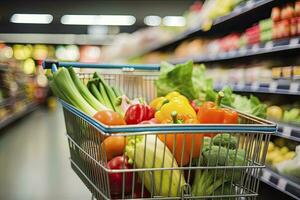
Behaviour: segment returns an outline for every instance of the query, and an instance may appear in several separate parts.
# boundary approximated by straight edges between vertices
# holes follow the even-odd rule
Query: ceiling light
[[[61,23],[67,25],[109,25],[128,26],[132,25],[136,22],[136,18],[134,16],[128,15],[64,15],[61,19]]]
[[[185,26],[186,22],[184,17],[180,16],[167,16],[163,18],[163,24],[166,26]]]
[[[10,20],[13,23],[19,23],[36,24],[50,24],[52,22],[53,18],[53,16],[49,14],[13,14]]]
[[[149,26],[159,26],[161,23],[161,17],[157,16],[146,16],[144,19],[144,23]]]

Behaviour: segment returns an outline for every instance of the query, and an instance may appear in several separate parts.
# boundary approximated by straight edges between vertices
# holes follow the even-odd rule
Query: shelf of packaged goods
[[[7,105],[15,98],[13,97],[7,97],[9,98],[2,99],[0,102],[0,107],[2,107]]]
[[[299,126],[288,124],[283,123],[279,122],[275,122],[278,124],[278,130],[276,134],[277,136],[282,137],[295,141],[300,142],[300,124]]]
[[[241,92],[264,93],[275,94],[296,95],[300,95],[300,82],[294,82],[288,83],[284,82],[282,83],[279,81],[272,81],[274,82],[266,83],[261,83],[257,82],[251,83],[219,83],[215,85],[215,89],[217,90],[221,90],[224,86],[229,86],[234,90],[232,91]]]
[[[246,14],[250,11],[254,11],[256,9],[264,6],[272,2],[275,2],[275,0],[249,0],[248,2],[242,3],[238,6],[229,14],[218,18],[213,22],[212,27],[212,28],[217,25],[219,25],[232,19],[240,17],[242,15]],[[184,40],[189,38],[195,35],[198,35],[204,32],[205,32],[200,26],[196,28],[191,28],[186,31],[185,32],[180,34],[174,38],[168,41],[161,44],[155,44],[144,50],[138,55],[137,56],[146,54],[147,53],[155,51],[159,51],[165,49],[174,45],[178,44]]]
[[[197,55],[184,58],[174,59],[168,61],[175,64],[185,62],[188,60],[192,60],[196,63],[203,63],[216,62],[228,60],[241,58],[261,55],[287,51],[300,49],[300,37],[294,37],[296,38],[283,39],[274,41],[270,41],[263,43],[250,45],[234,50],[226,52],[220,52],[212,54],[206,55],[205,54],[201,55]]]
[[[0,121],[0,130],[8,125],[12,123],[18,119],[26,115],[27,114],[31,113],[33,111],[38,108],[38,105],[35,103],[29,103],[23,110],[15,113],[13,113],[7,116],[5,119],[1,120]]]
[[[300,186],[298,183],[293,181],[288,178],[281,175],[267,168],[263,169],[262,170],[262,175],[260,179],[265,183],[276,189],[277,189],[286,194],[296,199],[300,199]]]
[[[9,105],[13,103],[17,100],[19,100],[27,98],[26,92],[24,90],[20,90],[20,92],[19,90],[15,96],[11,96],[3,99],[1,100],[0,101],[0,105],[1,107]]]

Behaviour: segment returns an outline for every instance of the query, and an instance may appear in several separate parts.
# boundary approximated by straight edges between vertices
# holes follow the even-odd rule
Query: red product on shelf
[[[300,35],[300,17],[298,17],[297,20],[297,35]]]
[[[293,18],[291,19],[290,28],[290,35],[292,36],[296,36],[297,34],[297,18]]]
[[[219,44],[222,51],[230,51],[238,48],[239,46],[240,35],[236,33],[231,33],[233,34],[228,35],[223,38],[219,40]]]
[[[289,4],[283,8],[281,12],[281,18],[282,20],[287,19],[291,19],[294,15],[294,8],[292,4]]]
[[[253,27],[247,29],[246,32],[246,39],[248,44],[254,44],[259,42],[260,40],[260,30],[259,25],[256,25],[252,26]]]
[[[281,18],[281,9],[279,7],[275,7],[272,9],[271,16],[272,20],[275,21],[279,21]]]
[[[300,1],[296,1],[298,2],[295,2],[295,14],[294,12],[295,16],[299,17],[300,15]]]

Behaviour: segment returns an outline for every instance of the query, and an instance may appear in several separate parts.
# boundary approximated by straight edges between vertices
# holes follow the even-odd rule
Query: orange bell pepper
[[[201,153],[201,148],[202,144],[203,134],[183,133],[176,133],[174,134],[159,134],[158,136],[161,141],[164,142],[169,149],[173,154],[179,166],[184,166],[189,164],[191,158],[198,158]],[[168,120],[161,122],[164,123],[189,124],[197,124],[198,120],[194,118],[190,118],[189,116],[185,115],[179,115],[178,116],[176,112],[171,113],[173,119],[172,120],[166,119]]]
[[[209,102],[204,102],[199,108],[199,110],[197,114],[197,117],[200,123],[207,124],[237,124],[238,122],[238,113],[235,111],[230,110],[225,108],[220,108],[221,99],[225,96],[223,92],[219,92],[216,102],[212,102],[208,101]],[[211,133],[207,133],[203,135],[207,136],[212,137],[216,135],[217,134]]]

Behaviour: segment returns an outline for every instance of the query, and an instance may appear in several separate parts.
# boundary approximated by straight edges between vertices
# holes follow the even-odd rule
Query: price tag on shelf
[[[294,47],[292,46],[296,46],[299,42],[299,38],[292,38],[291,40],[290,38],[289,46]]]
[[[255,53],[257,53],[259,50],[259,46],[260,45],[256,44],[252,46],[251,51]]]
[[[235,85],[238,90],[241,90],[245,88],[245,84],[242,82],[240,82]],[[233,84],[233,86],[234,86],[234,85]]]
[[[243,55],[247,53],[247,51],[246,47],[242,47],[239,49],[239,53]]]
[[[274,45],[272,41],[268,41],[265,45],[265,49],[269,50],[273,48]]]
[[[294,93],[298,93],[299,91],[298,92],[299,87],[299,83],[294,82],[290,84],[289,92]]]
[[[264,179],[269,181],[271,176],[271,173],[269,171],[265,170],[263,170],[262,177]]]
[[[216,58],[216,54],[214,53],[210,53],[208,54],[207,54],[209,59],[214,60]]]
[[[255,3],[254,2],[253,0],[249,0],[251,1],[247,1],[246,6],[246,7],[251,8],[253,7]]]
[[[240,6],[239,6],[235,7],[236,8],[232,11],[234,12],[239,13],[241,12],[243,8]]]
[[[269,86],[269,91],[271,92],[275,92],[277,90],[278,84],[277,82],[271,82]]]
[[[238,52],[235,50],[231,50],[233,51],[229,51],[229,56],[232,56],[230,57],[236,56],[234,55]]]
[[[283,129],[283,130],[282,134],[286,136],[291,136],[292,128],[288,126],[284,126]]]
[[[221,52],[223,53],[219,53],[219,57],[221,58],[225,58],[227,55],[227,53],[225,52]]]
[[[252,91],[257,91],[259,89],[260,83],[256,81],[252,83],[251,88]]]
[[[287,180],[286,180],[282,178],[281,177],[278,181],[277,185],[278,187],[279,188],[283,190],[285,190],[287,184]]]

